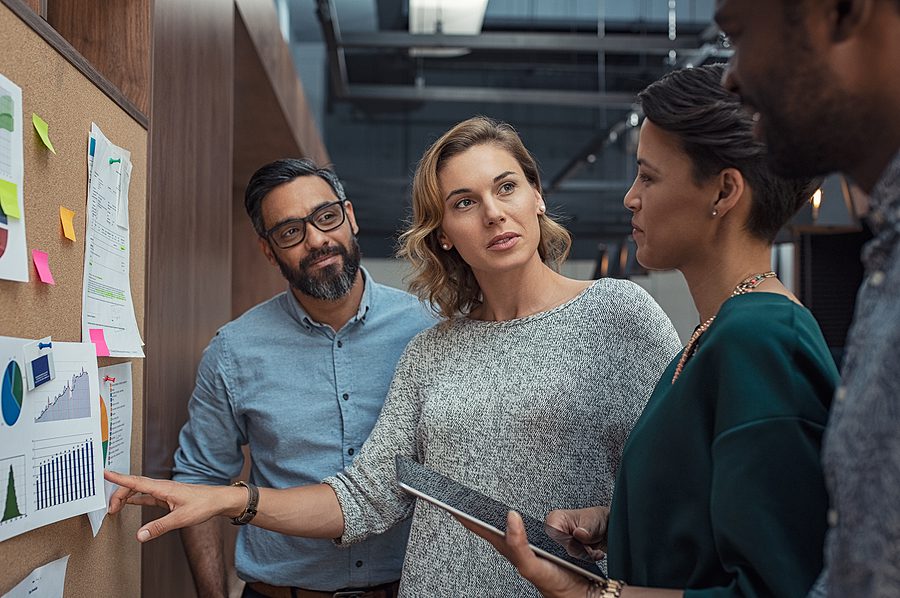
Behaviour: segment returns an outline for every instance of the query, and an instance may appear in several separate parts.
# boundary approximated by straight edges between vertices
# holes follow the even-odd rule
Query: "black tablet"
[[[404,490],[455,515],[491,531],[505,535],[507,515],[511,509],[507,506],[430,469],[407,457],[396,454],[395,462],[398,484]],[[582,560],[570,555],[565,548],[547,535],[544,523],[521,512],[530,547],[537,554],[590,579],[602,581],[606,578],[595,562]],[[558,535],[566,535],[561,530]]]

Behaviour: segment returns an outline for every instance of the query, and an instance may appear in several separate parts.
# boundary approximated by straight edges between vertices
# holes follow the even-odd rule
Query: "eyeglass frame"
[[[305,217],[286,220],[272,227],[264,233],[265,238],[281,249],[289,249],[305,241],[307,234],[306,224],[310,224],[321,232],[325,233],[333,231],[341,227],[347,220],[347,212],[344,204],[349,200],[346,199],[340,199],[322,205]],[[287,246],[281,246],[273,239],[273,233],[277,230],[289,224],[299,224],[303,223],[303,234],[298,241]],[[342,218],[338,224],[331,228],[324,230],[314,222],[315,215],[321,211],[334,206],[335,204],[340,206]]]

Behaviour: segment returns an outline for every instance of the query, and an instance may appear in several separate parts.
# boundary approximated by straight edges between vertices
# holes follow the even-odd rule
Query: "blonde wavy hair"
[[[490,144],[505,150],[516,159],[529,183],[542,195],[542,188],[537,164],[512,126],[479,115],[459,123],[444,134],[425,152],[417,167],[413,182],[412,195],[413,212],[410,227],[401,235],[397,256],[408,260],[412,267],[409,283],[411,291],[432,305],[436,312],[445,318],[468,313],[481,302],[481,290],[471,269],[455,249],[445,251],[441,249],[438,234],[444,216],[444,202],[441,196],[438,177],[442,168],[449,159],[473,147]],[[540,230],[539,255],[544,263],[556,270],[568,256],[571,245],[571,237],[567,230],[546,214],[537,214]]]

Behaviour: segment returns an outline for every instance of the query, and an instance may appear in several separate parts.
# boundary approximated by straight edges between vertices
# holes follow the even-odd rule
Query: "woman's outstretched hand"
[[[528,545],[528,540],[523,521],[517,512],[511,510],[507,517],[507,530],[505,536],[486,530],[465,520],[457,518],[464,527],[486,540],[515,566],[521,576],[533,584],[547,598],[585,598],[589,583],[586,579],[546,559],[538,557]]]
[[[157,480],[140,476],[125,475],[106,470],[104,474],[106,480],[120,486],[110,498],[109,513],[114,514],[118,512],[127,504],[168,508],[170,512],[163,517],[150,522],[140,528],[137,533],[137,538],[141,543],[156,538],[173,530],[200,524],[217,515],[240,516],[247,502],[247,490],[240,487],[192,485],[166,480]]]

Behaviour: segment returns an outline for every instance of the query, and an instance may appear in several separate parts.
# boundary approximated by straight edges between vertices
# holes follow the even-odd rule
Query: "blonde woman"
[[[511,126],[480,117],[461,122],[437,140],[420,161],[413,185],[413,224],[403,236],[401,252],[413,264],[412,288],[444,316],[444,323],[413,338],[400,361],[385,405],[371,436],[349,468],[317,485],[285,490],[261,489],[254,524],[285,534],[332,538],[345,545],[384,531],[412,515],[413,523],[399,592],[403,597],[538,596],[537,590],[520,578],[508,562],[438,509],[406,496],[395,483],[394,456],[401,453],[533,516],[543,518],[549,510],[608,503],[625,441],[666,364],[681,347],[672,325],[655,302],[635,284],[619,280],[582,281],[566,278],[555,270],[570,250],[569,233],[547,215],[536,164]],[[108,474],[110,479],[125,486],[113,499],[112,512],[126,503],[167,505],[172,513],[140,529],[141,541],[219,515],[238,517],[245,513],[247,489],[195,487]]]

